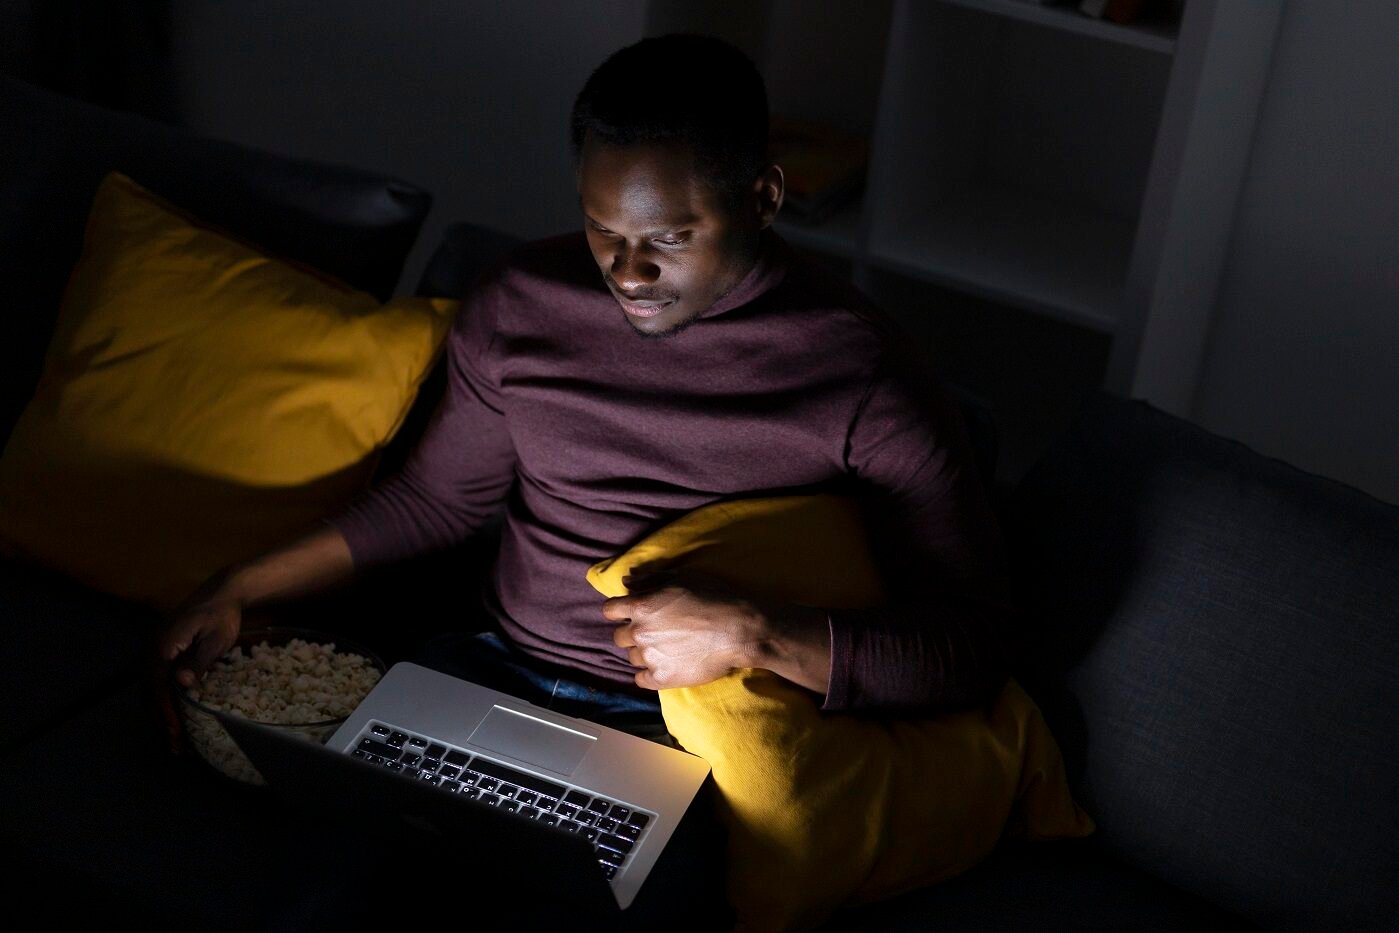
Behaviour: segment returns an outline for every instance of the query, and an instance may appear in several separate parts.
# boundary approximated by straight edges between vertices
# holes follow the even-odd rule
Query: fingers
[[[181,685],[187,688],[192,687],[214,661],[227,651],[229,644],[225,644],[224,640],[211,631],[203,631],[195,640],[185,655],[183,663],[177,671],[176,678]]]
[[[630,619],[632,614],[634,601],[629,595],[621,597],[613,597],[605,600],[602,606],[602,613],[605,618],[615,621],[625,621]]]
[[[170,626],[160,635],[157,646],[158,658],[168,662],[173,661],[182,653],[188,649],[202,621],[199,617],[191,617],[187,616]]]
[[[636,645],[632,623],[627,623],[617,627],[613,631],[613,641],[618,647],[625,648],[629,648]]]
[[[635,675],[634,680],[638,687],[650,690],[659,690],[660,688],[649,670],[642,670]]]

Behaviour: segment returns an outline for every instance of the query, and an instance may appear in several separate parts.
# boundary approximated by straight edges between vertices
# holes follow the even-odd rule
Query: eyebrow
[[[674,232],[698,222],[699,218],[692,216],[687,216],[656,224],[644,232],[650,233]],[[611,229],[583,210],[584,216],[588,222],[604,229]],[[580,198],[580,209],[582,207]]]

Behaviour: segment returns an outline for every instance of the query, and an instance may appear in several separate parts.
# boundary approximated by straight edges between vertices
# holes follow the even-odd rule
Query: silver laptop
[[[462,806],[476,812],[483,806],[585,840],[620,909],[632,902],[710,770],[704,759],[618,730],[544,709],[512,696],[408,662],[395,663],[325,746],[458,798]]]

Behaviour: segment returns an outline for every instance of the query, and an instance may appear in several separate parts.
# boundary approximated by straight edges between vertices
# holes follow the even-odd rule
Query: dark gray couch
[[[830,930],[1177,930],[1191,928],[1396,929],[1399,811],[1393,768],[1399,724],[1399,509],[1273,461],[1142,405],[1102,397],[1014,493],[1005,513],[1024,608],[1017,675],[1040,702],[1062,743],[1078,795],[1101,828],[1085,842],[1008,845],[960,879],[833,917]],[[0,845],[13,891],[29,893],[48,922],[133,920],[147,929],[275,930],[366,928],[424,922],[425,900],[410,887],[439,872],[464,885],[443,854],[424,843],[291,811],[169,753],[147,665],[159,619],[35,567],[0,561],[0,620],[11,636],[4,702]],[[91,196],[104,172],[116,167],[215,223],[382,295],[390,291],[430,203],[427,194],[397,180],[261,154],[69,101],[0,78],[0,268],[18,303],[0,324],[0,438],[28,399]],[[350,591],[283,610],[282,618],[361,635],[393,661],[428,635],[396,620],[424,617],[442,580],[480,573],[493,546],[489,534],[461,549],[365,578]],[[507,241],[464,224],[446,238],[424,278],[423,291],[450,294]],[[435,379],[383,461],[391,470],[431,410]],[[504,876],[489,876],[524,911],[532,897]]]

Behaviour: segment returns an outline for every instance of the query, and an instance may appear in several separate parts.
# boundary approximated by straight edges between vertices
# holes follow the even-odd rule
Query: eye
[[[682,245],[684,241],[681,239],[673,237],[667,238],[659,238],[654,241],[658,243],[667,246],[677,246]]]

